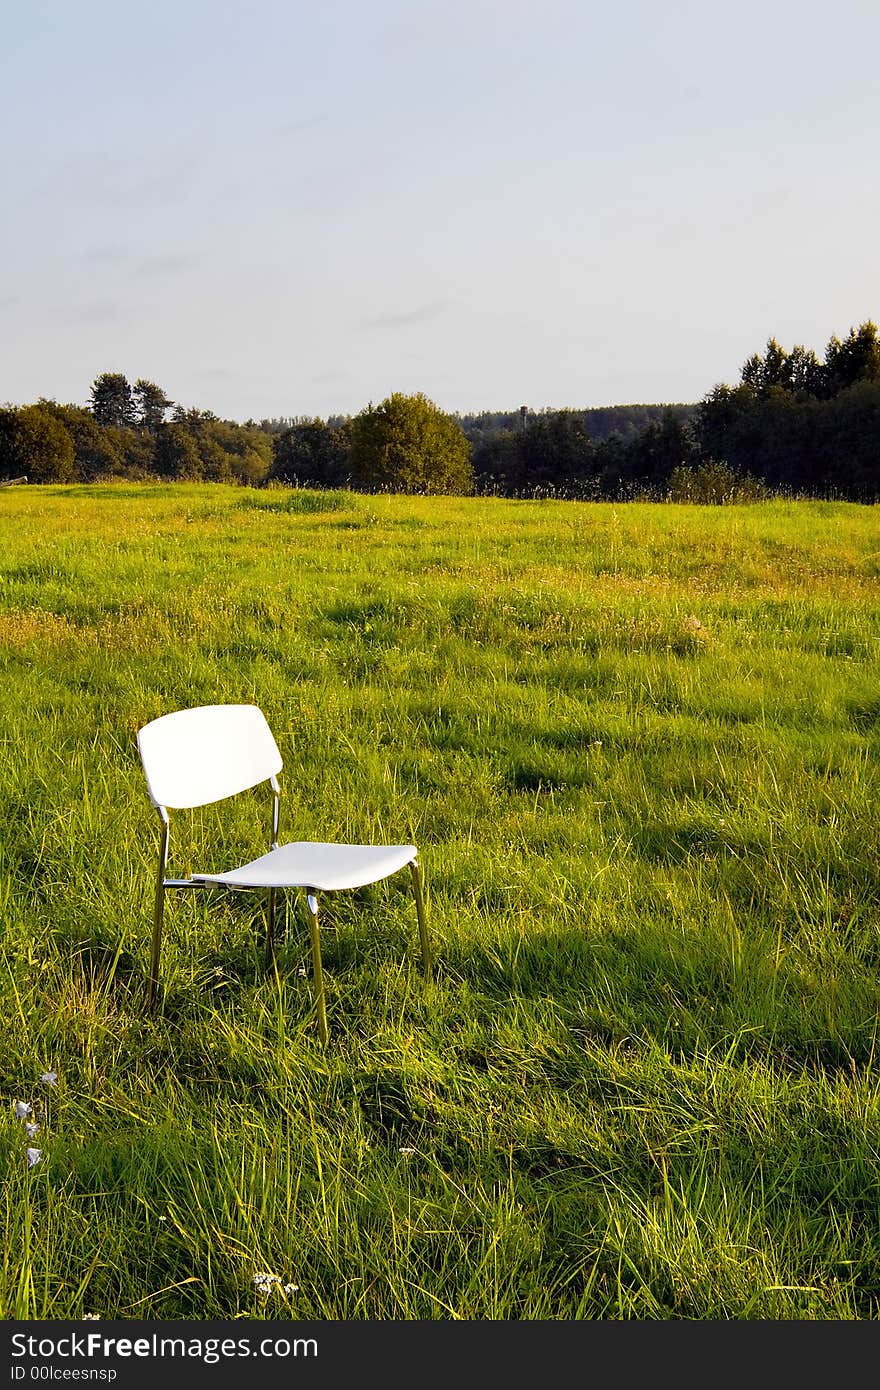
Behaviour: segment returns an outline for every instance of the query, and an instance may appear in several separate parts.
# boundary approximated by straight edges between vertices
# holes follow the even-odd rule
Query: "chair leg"
[[[160,971],[160,962],[165,895],[164,885],[160,877],[156,887],[155,895],[154,918],[147,1002],[147,1008],[150,1012],[154,1007],[158,991]]]
[[[318,906],[316,897],[310,892],[307,897],[316,999],[318,1032],[321,1043],[326,1046],[328,1039],[328,1030],[318,921]]]
[[[267,968],[271,967],[275,958],[275,945],[276,891],[273,887],[267,890],[266,919],[266,964]]]
[[[432,974],[432,963],[427,928],[421,873],[417,861],[413,860],[409,865],[412,877],[422,954],[425,977],[430,978]]]

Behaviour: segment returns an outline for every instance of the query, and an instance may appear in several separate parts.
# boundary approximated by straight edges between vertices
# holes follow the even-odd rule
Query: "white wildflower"
[[[32,1112],[32,1106],[30,1103],[22,1101],[15,1101],[15,1114],[18,1119],[25,1119]]]
[[[25,1127],[26,1133],[28,1138],[34,1138],[38,1131],[39,1125],[36,1123],[25,1122]]]
[[[259,1272],[253,1275],[253,1283],[257,1291],[264,1296],[268,1295],[274,1286],[281,1283],[279,1276],[266,1272]]]
[[[89,1313],[84,1313],[82,1320],[100,1321],[99,1314]]]
[[[56,1071],[48,1071],[40,1075],[40,1082],[45,1085],[49,1086],[53,1086],[57,1083],[58,1075]]]
[[[27,1147],[26,1151],[27,1163],[29,1169],[41,1161],[41,1150],[35,1148]]]
[[[416,1149],[411,1147],[403,1147],[399,1149],[400,1155],[406,1157],[412,1156],[416,1153]]]
[[[257,1291],[265,1297],[273,1291],[289,1295],[299,1291],[299,1285],[292,1283],[283,1284],[280,1276],[267,1272],[258,1272],[253,1277],[253,1283]]]

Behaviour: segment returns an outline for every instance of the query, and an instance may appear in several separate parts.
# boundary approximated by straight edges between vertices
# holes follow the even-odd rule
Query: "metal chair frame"
[[[214,888],[225,886],[196,877],[182,878],[167,877],[170,837],[170,821],[169,808],[154,801],[162,825],[155,887],[154,910],[147,1002],[148,1012],[154,1009],[159,992],[161,952],[166,891]],[[290,884],[305,891],[308,911],[318,1033],[322,1044],[326,1045],[329,1038],[326,1009],[326,997],[321,956],[318,904],[318,888],[303,884]],[[423,882],[418,859],[414,856],[409,863],[416,909],[424,973],[427,979],[432,976],[432,962],[427,927]],[[274,960],[277,887],[261,888],[230,887],[226,891],[266,891],[266,963],[268,968]],[[276,775],[266,778],[273,793],[270,850],[278,849],[281,791]]]

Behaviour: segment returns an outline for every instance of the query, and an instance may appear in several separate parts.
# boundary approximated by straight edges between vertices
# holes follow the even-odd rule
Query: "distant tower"
[[[524,431],[526,427],[528,412],[529,408],[525,405],[520,405],[519,418],[520,430]]]

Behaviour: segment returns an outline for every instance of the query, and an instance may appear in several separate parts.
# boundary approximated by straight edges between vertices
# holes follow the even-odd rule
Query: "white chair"
[[[253,705],[227,704],[188,708],[157,718],[138,730],[138,746],[150,796],[162,820],[147,1007],[152,1008],[158,991],[165,890],[211,887],[264,890],[267,897],[267,959],[271,961],[274,949],[276,891],[289,888],[306,889],[314,972],[318,1033],[323,1044],[328,1035],[319,935],[317,894],[361,887],[383,879],[408,866],[411,872],[425,974],[430,975],[431,965],[422,883],[415,845],[370,845],[309,842],[278,843],[280,788],[276,777],[283,765],[278,747],[261,710]],[[268,780],[273,796],[270,852],[241,867],[219,873],[199,873],[185,879],[166,877],[170,829],[169,810],[200,807],[235,795]]]

